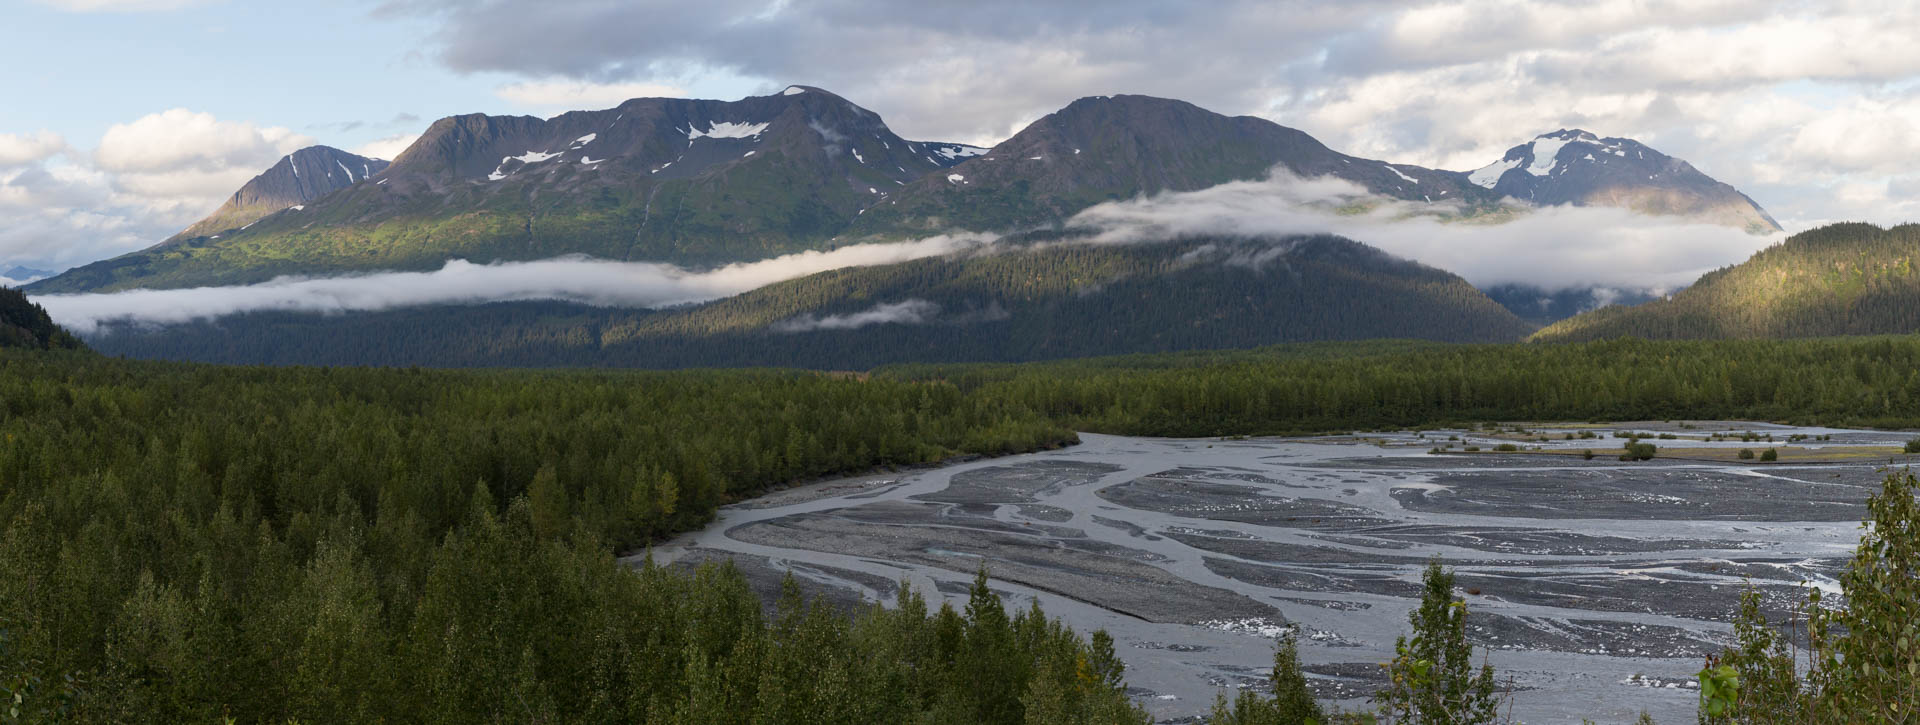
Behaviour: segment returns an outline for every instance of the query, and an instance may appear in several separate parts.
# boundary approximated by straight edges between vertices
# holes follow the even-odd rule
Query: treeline
[[[1631,307],[1611,306],[1559,322],[1536,333],[1534,340],[1551,342],[1582,341],[1629,336],[1656,339],[1791,338],[1838,335],[1906,334],[1920,331],[1920,270],[1916,270],[1916,257],[1920,257],[1920,225],[1907,224],[1886,229],[1863,223],[1842,223],[1809,230],[1756,254],[1744,263],[1714,271],[1672,297]]]
[[[1590,420],[1735,419],[1889,427],[1920,427],[1920,335],[1778,341],[1613,341],[1565,345],[1445,345],[1400,341],[1284,346],[1260,350],[1137,356],[1018,365],[909,365],[880,369],[875,378],[949,382],[972,394],[1016,402],[1077,430],[1142,435],[1189,436],[1397,428],[1453,422],[1512,420]]]
[[[690,308],[659,311],[608,309],[548,302],[434,307],[339,315],[262,312],[158,329],[125,328],[91,341],[108,354],[234,364],[643,367],[771,366],[861,370],[902,362],[1007,362],[1134,353],[1240,348],[1294,342],[1406,337],[1451,342],[1517,341],[1531,328],[1457,276],[1387,256],[1365,245],[1333,236],[1280,239],[1201,239],[1141,245],[1043,244],[1021,249],[824,272]],[[849,328],[847,317],[902,303],[921,305],[912,316]]]

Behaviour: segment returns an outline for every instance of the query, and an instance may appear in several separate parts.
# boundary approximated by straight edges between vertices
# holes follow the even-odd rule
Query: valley
[[[808,485],[724,507],[712,524],[652,548],[657,563],[734,562],[767,597],[788,571],[811,593],[850,608],[893,600],[900,582],[958,606],[979,567],[1015,606],[1033,599],[1080,631],[1106,629],[1128,665],[1129,694],[1163,721],[1204,715],[1220,688],[1264,687],[1276,637],[1287,627],[1298,632],[1302,662],[1318,695],[1357,709],[1376,688],[1417,593],[1420,569],[1433,556],[1455,569],[1467,604],[1471,637],[1513,689],[1513,715],[1526,722],[1629,721],[1643,708],[1661,722],[1691,721],[1697,703],[1700,660],[1732,642],[1730,619],[1745,586],[1757,586],[1776,610],[1798,599],[1802,581],[1827,589],[1857,541],[1864,504],[1906,435],[1735,422],[1530,425],[1550,441],[1525,454],[1428,454],[1436,439],[1491,448],[1513,438],[1490,431],[1444,430],[1304,438],[1168,439],[1082,434],[1082,443],[1067,449]],[[1680,457],[1632,463],[1553,454],[1618,447],[1617,440],[1562,439],[1564,433],[1630,429],[1686,436],[1659,442]],[[1831,438],[1794,445],[1779,464],[1716,462],[1688,456],[1758,444],[1705,438],[1747,433]],[[1847,460],[1855,450],[1874,452],[1876,460]]]

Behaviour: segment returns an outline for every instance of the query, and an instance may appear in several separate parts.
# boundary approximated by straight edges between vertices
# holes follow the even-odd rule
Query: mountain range
[[[796,86],[734,102],[653,98],[547,118],[471,115],[441,118],[390,164],[322,146],[295,151],[246,185],[209,217],[150,249],[78,268],[28,286],[31,294],[244,284],[281,276],[434,269],[451,259],[517,261],[572,255],[703,268],[863,243],[894,242],[964,231],[989,233],[1000,241],[971,253],[818,273],[706,303],[662,310],[601,308],[555,301],[427,306],[330,316],[293,312],[256,312],[161,329],[119,325],[92,341],[114,354],[257,363],[642,366],[769,365],[852,368],[911,361],[1016,360],[1385,336],[1465,342],[1549,341],[1619,336],[1724,337],[1915,331],[1920,294],[1910,290],[1912,229],[1841,225],[1806,233],[1663,300],[1632,289],[1548,289],[1522,283],[1475,289],[1460,278],[1343,238],[1181,236],[1117,245],[1065,222],[1097,204],[1263,178],[1274,172],[1339,179],[1382,201],[1446,204],[1452,218],[1499,220],[1534,206],[1610,206],[1768,234],[1781,227],[1741,192],[1639,142],[1564,128],[1515,146],[1494,164],[1461,173],[1340,154],[1302,132],[1254,117],[1229,117],[1177,100],[1125,95],[1081,98],[990,148],[902,139],[873,113],[820,88]]]
[[[989,149],[900,138],[877,115],[819,87],[791,86],[776,94],[733,101],[645,98],[600,111],[569,112],[549,119],[474,114],[439,119],[387,167],[322,146],[294,153],[256,179],[213,215],[154,248],[79,267],[28,289],[41,294],[254,283],[278,276],[435,268],[452,257],[478,262],[548,258],[565,254],[707,267],[865,241],[907,239],[960,230],[1001,233],[1053,226],[1096,203],[1263,178],[1273,170],[1346,180],[1381,198],[1458,204],[1468,214],[1502,209],[1505,201],[1624,206],[1646,212],[1687,215],[1755,230],[1778,226],[1740,193],[1636,142],[1564,130],[1516,147],[1498,164],[1472,172],[1446,171],[1360,158],[1336,152],[1303,132],[1252,116],[1229,117],[1177,100],[1125,95],[1080,98]]]

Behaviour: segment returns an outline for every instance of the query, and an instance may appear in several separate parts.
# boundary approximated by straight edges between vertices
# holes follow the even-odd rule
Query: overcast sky
[[[596,0],[402,0],[299,3],[235,0],[0,0],[7,40],[0,47],[0,264],[72,265],[150,245],[206,214],[248,179],[294,148],[319,142],[389,159],[436,117],[465,112],[548,114],[651,94],[735,99],[797,83],[823,86],[875,111],[906,138],[990,144],[1080,96],[1133,92],[1181,98],[1223,113],[1256,115],[1309,132],[1336,149],[1362,156],[1450,169],[1481,167],[1533,135],[1565,127],[1636,138],[1747,192],[1792,231],[1843,218],[1892,224],[1920,217],[1920,42],[1920,4],[1895,1],[1656,0],[1236,1],[1047,2],[1040,0],[718,0],[655,2]]]

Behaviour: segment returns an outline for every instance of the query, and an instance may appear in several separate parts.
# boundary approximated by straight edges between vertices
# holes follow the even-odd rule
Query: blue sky
[[[1896,0],[1109,0],[1096,13],[1070,0],[629,0],[366,0],[304,4],[255,0],[1,0],[0,95],[0,270],[11,264],[69,266],[149,246],[206,214],[248,178],[301,144],[320,143],[389,158],[436,117],[468,112],[550,114],[574,108],[603,108],[640,94],[735,98],[800,82],[825,87],[878,112],[906,138],[991,143],[1083,95],[1138,93],[1181,98],[1224,113],[1257,115],[1307,131],[1336,149],[1372,158],[1461,170],[1482,166],[1539,133],[1570,127],[1641,140],[1745,191],[1792,231],[1839,219],[1895,223],[1920,216],[1920,47],[1920,4]]]

